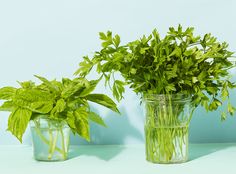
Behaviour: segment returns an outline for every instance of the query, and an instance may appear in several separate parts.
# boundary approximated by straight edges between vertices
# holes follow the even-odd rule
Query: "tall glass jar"
[[[34,153],[34,157],[36,160],[43,161],[59,161],[66,160],[68,155],[70,129],[65,121],[61,121],[49,119],[45,116],[40,116],[31,121],[31,129],[32,141]]]
[[[146,116],[145,125],[145,133],[146,159],[151,162],[156,163],[180,163],[184,162],[188,160],[188,136],[189,124],[191,117],[192,112],[191,105],[191,96],[182,94],[168,95],[161,95],[147,94],[143,96],[145,107],[145,112]]]

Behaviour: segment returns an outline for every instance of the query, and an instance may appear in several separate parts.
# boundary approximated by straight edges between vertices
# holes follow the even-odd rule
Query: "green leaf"
[[[102,40],[103,40],[102,45],[103,48],[107,48],[109,46],[113,44],[112,39],[112,32],[109,31],[108,30],[106,34],[101,32],[99,33],[101,41]],[[114,42],[118,42],[117,38],[116,37]]]
[[[227,80],[228,87],[231,89],[236,88],[236,83],[235,82],[231,82]]]
[[[89,112],[88,118],[92,121],[104,127],[107,127],[104,121],[99,115],[94,112]]]
[[[67,114],[67,118],[66,119],[67,123],[71,129],[75,132],[76,132],[76,127],[75,122],[76,118],[73,111],[68,111]]]
[[[212,102],[210,103],[209,108],[210,111],[215,110],[220,106],[222,105],[221,101],[217,100],[219,99],[214,98]]]
[[[93,62],[91,61],[90,60],[87,56],[83,57],[84,59],[84,61],[79,63],[80,67],[74,74],[76,75],[80,75],[82,77],[86,76],[91,70],[93,66]]]
[[[228,103],[227,107],[228,113],[230,113],[231,116],[233,116],[236,109],[236,108],[231,105],[231,103]]]
[[[88,120],[88,113],[87,108],[83,107],[80,108],[79,108],[74,112],[75,118],[75,122],[76,132],[82,137],[88,141],[90,141],[89,125]]]
[[[55,106],[51,111],[51,115],[53,115],[57,113],[63,112],[65,110],[66,106],[66,101],[65,103],[64,99],[61,99],[57,100],[57,102]]]
[[[104,106],[114,111],[119,113],[119,109],[118,111],[116,104],[115,104],[112,99],[107,96],[103,94],[90,94],[86,96],[87,100],[91,101]]]
[[[148,50],[149,50],[148,46],[147,48],[141,48],[140,53],[141,54],[145,54],[147,49]]]
[[[106,34],[102,32],[99,32],[100,39],[103,40],[107,40]]]
[[[115,37],[113,39],[114,44],[116,48],[118,48],[120,43],[120,39],[119,35],[115,35]]]
[[[62,83],[64,87],[66,87],[72,83],[72,80],[68,78],[62,78]]]
[[[0,111],[7,111],[11,112],[15,110],[14,109],[15,107],[13,102],[11,101],[5,101],[0,107]]]
[[[24,106],[32,111],[43,114],[47,114],[48,113],[52,110],[53,106],[53,101],[34,101],[36,102],[32,102],[29,106],[25,105],[27,106]]]
[[[225,112],[221,112],[221,121],[222,121],[226,120],[227,116]]]
[[[132,67],[130,73],[132,74],[136,74],[137,70],[133,68]]]
[[[53,105],[54,96],[48,92],[36,89],[18,89],[17,94],[13,99],[14,106],[15,105],[24,108],[30,109],[32,111],[40,113],[47,113],[52,109]]]
[[[33,75],[40,80],[48,87],[50,91],[54,93],[58,93],[59,92],[59,88],[51,82],[46,79],[46,78],[36,75]]]
[[[79,95],[80,97],[84,97],[91,93],[93,90],[94,92],[94,90],[99,82],[101,80],[102,76],[97,80],[93,80],[89,81],[89,85],[85,88],[83,90]]]
[[[224,102],[229,96],[229,93],[227,88],[225,87],[223,87],[221,93],[221,97]]]
[[[80,98],[74,98],[76,99],[69,100],[65,103],[67,103],[67,106],[69,110],[75,110],[81,106],[84,105],[84,106],[88,106],[88,104],[87,100]]]
[[[124,86],[125,84],[125,83],[119,80],[115,80],[113,84],[113,96],[117,99],[115,100],[119,101],[123,98],[123,94],[125,90]]]
[[[172,91],[176,91],[176,89],[174,84],[168,84],[165,88],[167,92]]]
[[[23,82],[18,82],[21,86],[22,88],[29,89],[33,89],[31,88],[35,87],[35,83],[31,81],[27,81]]]
[[[102,43],[102,47],[106,48],[112,44],[112,40],[107,40],[109,41],[106,41]]]
[[[218,88],[216,87],[212,87],[208,86],[210,87],[206,87],[207,92],[210,94],[216,94],[218,90]]]
[[[198,82],[198,81],[197,77],[192,77],[192,82],[194,83]]]
[[[208,106],[209,101],[208,97],[207,99],[202,99],[201,104],[205,109],[207,112],[209,109],[209,104]]]
[[[79,83],[75,84],[73,83],[64,88],[61,94],[61,96],[65,99],[66,99],[74,95],[76,92],[81,91],[85,88],[84,84]]]
[[[13,98],[15,94],[17,89],[12,87],[2,87],[4,88],[0,88],[0,99],[3,100],[9,100]]]
[[[72,130],[74,132],[78,133],[80,136],[88,141],[90,141],[89,127],[88,116],[88,112],[86,107],[80,107],[75,111],[71,111],[67,112],[67,122],[69,126]]]
[[[26,129],[31,117],[32,113],[30,110],[22,108],[16,108],[11,114],[8,120],[8,131],[9,131],[15,136],[16,136],[19,141],[22,142],[22,137]]]

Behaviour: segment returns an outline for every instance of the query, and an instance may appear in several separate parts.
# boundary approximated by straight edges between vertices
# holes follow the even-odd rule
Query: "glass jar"
[[[146,117],[145,122],[145,136],[146,158],[147,160],[154,163],[180,163],[188,161],[188,140],[189,124],[191,117],[192,112],[191,101],[191,96],[182,94],[168,95],[163,95],[149,94],[143,96],[145,107],[145,113]]]
[[[35,159],[41,161],[59,161],[66,160],[68,155],[69,141],[70,133],[70,129],[65,121],[53,120],[45,116],[40,116],[31,121],[31,131],[34,156]]]

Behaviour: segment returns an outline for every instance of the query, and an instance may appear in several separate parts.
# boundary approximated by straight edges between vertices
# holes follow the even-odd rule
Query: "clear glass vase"
[[[146,116],[145,125],[145,133],[146,159],[151,162],[156,163],[166,163],[164,164],[173,163],[180,163],[188,161],[188,128],[192,113],[191,101],[191,97],[187,95],[180,94],[170,95],[148,95],[144,95],[143,97],[145,105],[145,112]]]
[[[34,153],[34,157],[36,160],[43,161],[62,161],[67,159],[68,153],[69,143],[70,129],[65,121],[60,121],[49,119],[48,118],[44,116],[40,116],[31,121],[31,129],[32,141]]]

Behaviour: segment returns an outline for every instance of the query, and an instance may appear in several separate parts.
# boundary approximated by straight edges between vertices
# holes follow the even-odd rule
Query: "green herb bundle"
[[[228,44],[225,42],[221,43],[214,37],[210,34],[206,34],[202,37],[194,35],[194,28],[188,28],[184,31],[180,24],[177,29],[170,27],[168,33],[162,39],[156,29],[148,37],[144,36],[137,40],[130,42],[125,45],[120,45],[120,39],[119,35],[112,36],[112,32],[103,33],[99,33],[102,41],[102,49],[96,52],[92,58],[85,56],[84,61],[80,63],[80,67],[75,73],[84,77],[90,72],[93,67],[96,67],[97,72],[101,74],[105,77],[107,83],[114,83],[110,85],[114,96],[119,102],[123,97],[124,89],[124,85],[128,84],[136,93],[143,94],[179,94],[179,93],[191,95],[194,107],[201,105],[208,111],[216,110],[225,100],[229,99],[229,90],[236,87],[235,83],[231,83],[228,70],[235,67],[235,63],[230,60],[233,54],[228,48]],[[235,109],[228,100],[227,112],[233,115]],[[124,76],[125,81],[116,80],[113,75],[117,72]],[[226,117],[226,113],[223,111],[221,117],[223,121]]]
[[[22,142],[22,137],[30,120],[33,120],[39,116],[43,115],[49,119],[57,121],[66,121],[66,122],[73,132],[78,134],[86,140],[90,140],[89,129],[89,120],[103,126],[106,126],[102,118],[97,114],[90,110],[89,101],[102,105],[116,112],[119,112],[114,102],[107,96],[103,94],[91,94],[95,88],[100,79],[88,81],[84,78],[76,78],[72,80],[64,77],[61,82],[56,80],[50,81],[45,78],[39,76],[35,76],[43,82],[39,85],[36,85],[33,81],[20,82],[21,88],[7,87],[0,88],[0,100],[4,100],[4,102],[0,108],[1,111],[7,111],[11,112],[8,122],[8,130]]]

